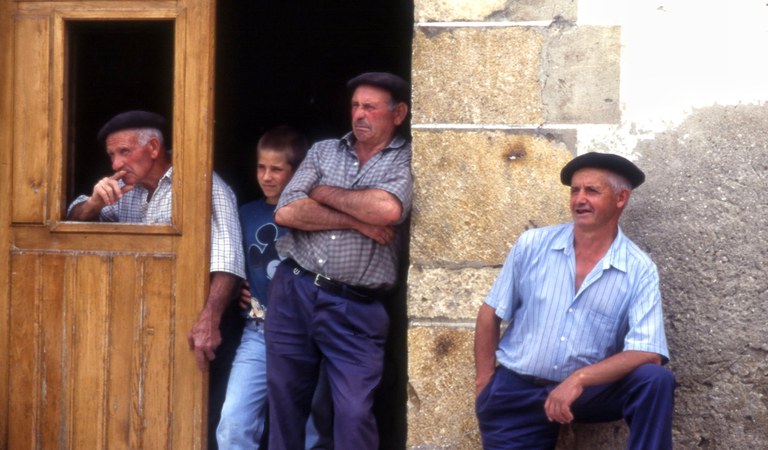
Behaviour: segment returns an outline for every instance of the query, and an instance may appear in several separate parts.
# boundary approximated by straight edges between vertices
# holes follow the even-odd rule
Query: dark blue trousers
[[[631,428],[627,448],[635,450],[663,450],[672,448],[671,430],[674,401],[675,378],[671,371],[661,366],[651,364],[640,367],[618,382],[587,388],[571,407],[576,422],[606,422],[624,418]],[[484,449],[555,449],[560,424],[548,421],[543,405],[556,384],[544,386],[523,379],[503,366],[499,366],[492,379],[476,399],[476,410]]]
[[[334,405],[334,444],[338,449],[375,450],[379,444],[378,432],[373,411],[374,394],[382,375],[385,342],[390,321],[381,302],[353,300],[331,294],[318,288],[311,279],[290,268],[285,262],[277,268],[269,289],[269,304],[265,327],[270,434],[268,447],[275,450],[299,450],[304,448],[304,428],[310,412],[312,397],[317,381],[320,362],[324,357]]]

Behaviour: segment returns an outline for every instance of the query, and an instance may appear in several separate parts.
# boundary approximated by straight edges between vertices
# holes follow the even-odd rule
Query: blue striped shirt
[[[575,263],[573,223],[559,225],[530,230],[522,234],[510,252],[499,276],[485,300],[509,326],[502,337],[496,355],[499,363],[516,372],[560,382],[579,368],[596,363],[624,350],[644,351],[661,355],[664,361],[669,359],[662,314],[662,304],[656,267],[649,257],[620,231],[606,254],[586,277],[575,293]]]

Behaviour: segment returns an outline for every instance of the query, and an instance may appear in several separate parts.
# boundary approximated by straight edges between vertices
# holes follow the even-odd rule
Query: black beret
[[[573,174],[577,171],[584,168],[598,168],[608,170],[622,176],[627,179],[634,189],[639,186],[645,181],[645,174],[634,164],[630,161],[618,155],[606,153],[591,152],[579,156],[573,159],[564,166],[561,171],[560,177],[562,184],[570,186]]]
[[[381,88],[388,91],[395,101],[402,102],[409,104],[410,100],[410,86],[405,80],[398,76],[387,72],[369,72],[358,75],[347,82],[347,86],[350,91],[354,91],[359,85],[369,85]]]
[[[152,128],[160,130],[164,137],[167,138],[166,131],[166,121],[164,117],[155,113],[144,111],[135,110],[121,113],[115,116],[106,123],[100,130],[97,135],[98,142],[105,144],[107,138],[110,134],[127,129]]]

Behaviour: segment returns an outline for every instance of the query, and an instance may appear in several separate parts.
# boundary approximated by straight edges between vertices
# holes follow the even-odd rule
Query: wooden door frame
[[[9,198],[11,191],[11,161],[12,131],[9,119],[11,115],[13,106],[12,85],[12,67],[14,42],[11,16],[13,9],[11,1],[0,2],[0,115],[3,119],[0,123],[0,195],[5,199]],[[10,258],[11,236],[10,232],[11,210],[10,202],[6,200],[0,203],[0,262],[0,320],[0,448],[7,448],[9,401],[9,355],[8,351],[9,333],[8,329],[9,321],[10,286]]]

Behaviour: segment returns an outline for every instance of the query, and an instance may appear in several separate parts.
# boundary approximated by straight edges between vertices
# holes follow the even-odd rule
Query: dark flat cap
[[[97,135],[98,142],[104,144],[109,135],[116,132],[128,129],[153,128],[160,130],[165,138],[167,137],[166,128],[166,121],[164,117],[158,114],[145,111],[135,110],[121,113],[115,116],[106,123],[100,130]]]
[[[347,82],[347,86],[351,92],[361,85],[369,85],[381,88],[388,91],[394,100],[399,102],[410,103],[410,86],[405,80],[398,76],[387,72],[369,72],[358,75]]]
[[[622,176],[627,179],[634,189],[639,186],[645,181],[645,174],[634,164],[630,161],[620,156],[614,154],[591,152],[579,156],[573,159],[564,166],[561,171],[560,177],[562,184],[570,186],[573,174],[577,171],[584,168],[598,168],[608,170]]]

